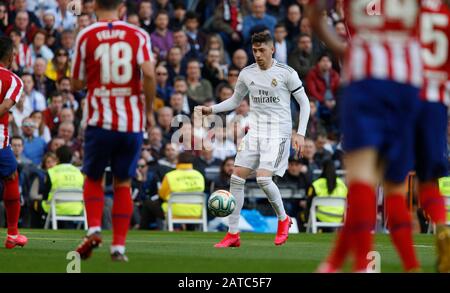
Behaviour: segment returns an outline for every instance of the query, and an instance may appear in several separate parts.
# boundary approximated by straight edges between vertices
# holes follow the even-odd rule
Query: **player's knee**
[[[272,177],[257,177],[256,180],[257,180],[257,184],[261,187],[259,188],[264,188],[270,185],[273,181],[272,182]]]
[[[230,185],[234,187],[235,188],[240,188],[244,189],[245,184],[246,180],[245,179],[233,174],[230,179]]]

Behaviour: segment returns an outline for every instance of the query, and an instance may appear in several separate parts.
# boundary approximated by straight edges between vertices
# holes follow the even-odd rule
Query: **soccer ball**
[[[236,202],[234,196],[229,192],[225,190],[218,190],[213,192],[210,197],[208,201],[208,210],[210,214],[216,217],[225,217],[231,214],[235,210]]]

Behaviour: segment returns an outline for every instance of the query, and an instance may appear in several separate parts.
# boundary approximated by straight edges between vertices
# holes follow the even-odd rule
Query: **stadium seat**
[[[61,189],[55,191],[53,195],[52,199],[49,204],[50,204],[50,210],[47,216],[45,225],[45,229],[48,229],[51,221],[53,230],[57,230],[57,221],[79,221],[84,223],[84,229],[86,230],[88,229],[88,225],[87,221],[85,208],[83,209],[83,213],[78,216],[65,216],[56,214],[56,204],[64,202],[78,202],[83,201],[83,190],[79,189]]]
[[[202,225],[203,232],[207,232],[207,222],[206,199],[206,195],[201,192],[194,192],[190,193],[171,193],[168,201],[167,212],[167,223],[169,232],[174,230],[174,224],[197,224]],[[176,203],[179,204],[202,204],[202,214],[201,218],[197,218],[185,217],[181,218],[173,216],[172,205]]]
[[[339,207],[344,206],[345,208],[346,202],[346,198],[336,197],[314,197],[311,206],[307,228],[307,232],[317,233],[318,227],[327,227],[336,228],[341,227],[344,223],[337,223],[321,222],[317,220],[316,214],[316,210],[318,206],[328,206]]]

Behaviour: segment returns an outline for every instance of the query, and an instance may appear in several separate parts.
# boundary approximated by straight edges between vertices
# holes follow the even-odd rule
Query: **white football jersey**
[[[261,70],[257,64],[255,63],[244,68],[241,72],[235,87],[235,94],[240,100],[249,93],[250,109],[249,117],[250,118],[248,135],[256,137],[279,138],[284,138],[292,136],[292,123],[290,102],[291,100],[291,94],[303,88],[302,83],[296,71],[287,65],[280,63],[273,59],[273,64],[268,70]]]

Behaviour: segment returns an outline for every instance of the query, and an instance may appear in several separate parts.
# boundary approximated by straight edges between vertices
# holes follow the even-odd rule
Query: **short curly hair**
[[[251,43],[253,44],[260,43],[273,43],[273,39],[270,33],[263,31],[264,32],[259,32],[252,35]]]

